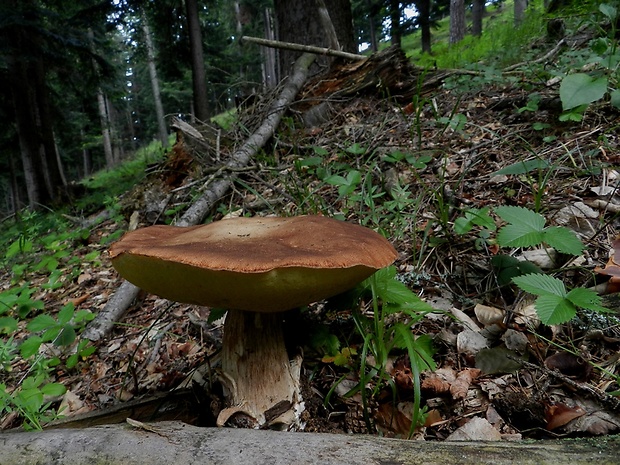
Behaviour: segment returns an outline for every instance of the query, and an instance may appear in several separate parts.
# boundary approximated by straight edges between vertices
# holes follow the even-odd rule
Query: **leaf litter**
[[[519,88],[491,86],[459,96],[442,87],[412,106],[393,99],[369,95],[329,100],[329,116],[310,127],[298,127],[293,110],[267,150],[272,154],[238,175],[233,192],[222,199],[213,221],[227,215],[324,214],[364,224],[384,232],[401,254],[396,264],[399,279],[436,309],[413,327],[416,333],[432,336],[438,370],[422,373],[420,388],[426,419],[412,437],[427,440],[505,440],[611,434],[620,428],[618,393],[620,330],[617,293],[620,273],[616,251],[620,250],[615,213],[620,210],[617,183],[618,134],[606,130],[619,115],[608,107],[594,106],[580,123],[559,123],[557,105],[541,106],[537,112],[524,112],[504,102],[526,101],[527,95]],[[68,389],[56,403],[67,419],[102,416],[102,422],[125,421],[106,412],[130,404],[133,420],[175,419],[210,426],[223,406],[215,380],[222,329],[221,319],[209,320],[210,309],[169,302],[143,293],[111,335],[96,343],[97,350],[71,370],[59,369],[52,377]],[[305,353],[303,369],[306,431],[371,433],[394,437],[410,437],[414,386],[410,362],[406,352],[390,354],[389,382],[377,386],[372,378],[364,388],[375,394],[369,398],[350,392],[357,385],[362,341],[354,329],[350,308],[323,301],[287,322]],[[507,253],[519,263],[527,260],[552,271],[571,287],[591,287],[612,292],[604,302],[613,312],[604,314],[581,310],[568,324],[543,326],[527,296],[516,292],[514,287],[500,286],[493,260],[500,252],[492,228],[502,226],[501,219],[487,212],[505,205],[523,209],[533,222],[541,221],[533,213],[537,204],[545,221],[536,227],[567,226],[578,234],[588,247],[573,263],[564,256],[554,257],[542,247],[533,249],[552,261],[527,257],[533,250],[517,245]],[[191,193],[214,173],[213,166],[244,137],[239,131],[225,134],[217,155],[187,139],[146,181],[121,198],[121,210],[127,225],[108,218],[92,229],[87,248],[74,250],[75,255],[96,249],[105,254],[101,239],[126,228],[131,217],[142,226],[166,220],[165,212],[187,205]],[[87,269],[55,290],[44,290],[36,297],[56,312],[69,300],[79,309],[101,310],[120,281],[106,257],[101,265]],[[242,116],[246,129],[259,122],[262,108],[254,108]],[[15,361],[9,381],[19,379],[28,365]],[[170,181],[170,166],[177,166],[182,158],[185,174]],[[20,426],[17,415],[4,416],[2,428]],[[547,103],[557,99],[557,87],[540,92]],[[159,406],[138,409],[144,399],[160,398]],[[30,282],[43,284],[48,278],[33,276]],[[207,139],[214,131],[196,127]],[[548,125],[545,131],[536,130],[536,124]],[[465,228],[460,235],[454,231],[455,225]],[[167,404],[162,399],[180,394]]]

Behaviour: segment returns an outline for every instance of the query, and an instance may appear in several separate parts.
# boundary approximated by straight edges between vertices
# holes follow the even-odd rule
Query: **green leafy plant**
[[[577,288],[567,291],[563,282],[552,276],[541,274],[528,274],[523,276],[515,277],[511,280],[524,291],[538,296],[535,302],[537,313],[543,323],[547,325],[554,325],[564,323],[572,319],[576,314],[577,307],[595,311],[604,312],[608,310],[601,305],[601,298],[592,289]]]
[[[584,113],[590,104],[603,99],[608,91],[610,95],[610,102],[613,107],[620,108],[620,92],[617,88],[618,78],[618,67],[620,63],[620,53],[618,53],[618,44],[616,27],[618,18],[618,9],[615,3],[603,3],[598,6],[598,11],[610,25],[608,31],[601,27],[601,21],[597,19],[592,23],[602,35],[592,40],[590,44],[590,53],[586,65],[594,64],[598,65],[592,74],[588,74],[581,72],[570,74],[563,78],[560,87],[560,97],[564,112],[558,118],[562,121],[581,121]]]
[[[414,390],[411,434],[418,425],[423,424],[423,416],[421,408],[420,373],[424,370],[435,370],[436,366],[433,357],[434,352],[430,339],[427,335],[415,336],[411,328],[423,318],[425,314],[434,311],[432,307],[423,301],[404,284],[396,279],[396,271],[394,267],[388,267],[379,271],[365,281],[361,289],[362,293],[370,292],[372,299],[372,318],[369,318],[359,310],[353,313],[354,322],[358,333],[363,339],[363,344],[360,352],[359,383],[350,393],[360,392],[365,410],[367,406],[367,385],[372,382],[375,386],[370,395],[376,395],[384,384],[389,384],[394,391],[395,387],[387,370],[389,356],[396,350],[405,351],[410,359]],[[403,317],[393,322],[388,322],[390,315]],[[367,423],[370,427],[370,419],[366,417]]]
[[[61,383],[45,383],[46,377],[40,374],[26,377],[19,388],[13,392],[9,392],[6,385],[0,383],[0,414],[16,411],[26,420],[24,424],[25,429],[34,429],[41,430],[43,424],[56,418],[58,416],[49,409],[52,402],[49,398],[63,395],[67,390]]]
[[[574,232],[567,228],[559,226],[545,226],[546,220],[542,215],[522,207],[510,206],[496,207],[495,211],[507,224],[498,231],[497,240],[501,247],[530,247],[545,244],[563,253],[575,255],[579,255],[585,247]]]

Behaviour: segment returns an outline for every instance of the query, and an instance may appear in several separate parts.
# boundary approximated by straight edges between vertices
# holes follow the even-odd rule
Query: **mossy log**
[[[361,435],[346,435],[282,432],[224,428],[200,428],[176,422],[132,424],[104,426],[84,429],[55,429],[38,432],[9,432],[0,434],[0,464],[5,465],[66,465],[83,465],[198,464],[205,465],[290,464],[301,465],[322,464],[356,465],[377,464],[481,464],[501,465],[517,463],[521,465],[569,463],[573,465],[588,464],[617,464],[620,451],[620,436],[610,436],[587,440],[567,440],[532,442],[429,442],[398,440]]]

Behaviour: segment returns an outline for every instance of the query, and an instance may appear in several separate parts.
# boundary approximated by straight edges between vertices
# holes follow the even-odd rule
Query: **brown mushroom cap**
[[[208,306],[267,312],[287,310],[330,297],[353,287],[379,269],[391,264],[398,254],[386,238],[367,228],[320,216],[299,216],[287,218],[272,217],[236,218],[193,227],[152,226],[128,233],[109,249],[113,265],[125,279],[146,290],[171,300]]]

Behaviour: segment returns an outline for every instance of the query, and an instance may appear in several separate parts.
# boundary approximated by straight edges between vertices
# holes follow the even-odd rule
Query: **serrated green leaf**
[[[509,284],[512,280],[515,277],[527,274],[538,273],[542,274],[542,270],[532,263],[528,261],[521,261],[514,257],[507,255],[497,255],[491,258],[491,263],[497,270],[497,276],[499,285],[502,286]]]
[[[326,156],[330,153],[324,148],[319,146],[313,146],[313,150],[317,155],[322,156]]]
[[[543,241],[555,249],[560,252],[577,256],[583,253],[584,245],[574,232],[565,227],[557,226],[553,226],[551,227],[545,228]]]
[[[511,206],[502,206],[495,208],[495,213],[506,222],[512,224],[524,224],[530,227],[531,231],[542,231],[545,224],[545,218],[541,215],[533,211],[523,207]]]
[[[18,326],[18,322],[15,318],[9,317],[0,317],[0,334],[4,333],[9,334],[10,334],[16,331]]]
[[[605,312],[609,310],[602,306],[602,299],[596,292],[590,289],[582,288],[575,288],[568,292],[566,298],[574,304],[575,306],[595,311]]]
[[[617,9],[611,4],[605,3],[603,3],[599,5],[599,11],[605,15],[610,21],[614,21],[615,20],[618,13],[617,14]]]
[[[49,329],[57,324],[55,319],[50,316],[45,314],[41,314],[32,319],[27,325],[27,329],[31,332],[37,332]]]
[[[348,153],[356,155],[360,155],[364,154],[368,150],[362,146],[358,143],[354,143],[349,147],[346,150]]]
[[[462,235],[468,233],[472,229],[474,225],[470,218],[464,217],[459,217],[455,219],[453,227],[454,230],[457,234]]]
[[[69,346],[75,341],[76,337],[76,333],[74,329],[71,325],[67,324],[62,329],[58,335],[54,340],[54,344],[57,346]]]
[[[535,302],[535,307],[538,315],[540,318],[542,323],[548,325],[555,325],[564,323],[571,320],[576,314],[576,307],[567,299],[557,295],[540,295]]]
[[[59,311],[58,316],[58,323],[62,325],[68,323],[73,317],[75,312],[74,311],[74,304],[71,302],[69,302]]]
[[[530,226],[523,224],[518,225],[510,224],[503,227],[498,231],[497,238],[498,244],[503,247],[530,247],[538,245],[543,241],[543,232],[532,230]]]
[[[561,298],[565,298],[567,294],[566,289],[562,281],[549,275],[541,274],[528,274],[526,275],[513,278],[513,282],[524,291],[539,296],[556,296]]]
[[[474,225],[486,228],[492,230],[496,228],[493,218],[489,215],[490,207],[485,207],[481,209],[473,208],[464,211],[464,216],[457,218],[454,223],[454,229],[457,234],[464,234],[470,231]]]
[[[207,320],[208,323],[212,323],[217,320],[225,316],[227,312],[227,309],[223,308],[211,308],[209,312],[209,314]]]
[[[343,177],[339,175],[332,175],[324,179],[324,182],[328,183],[328,184],[337,186],[346,185],[348,184],[346,179]]]
[[[42,342],[42,338],[38,336],[32,336],[27,339],[21,343],[20,348],[20,353],[23,358],[28,358],[33,355],[39,352],[38,351]]]
[[[577,73],[566,76],[562,81],[560,87],[560,97],[564,111],[583,105],[586,105],[601,99],[607,90],[607,78],[594,78],[584,73]]]
[[[403,283],[394,279],[392,279],[377,287],[377,295],[384,303],[400,304],[404,304],[408,302],[420,300],[418,296]]]

